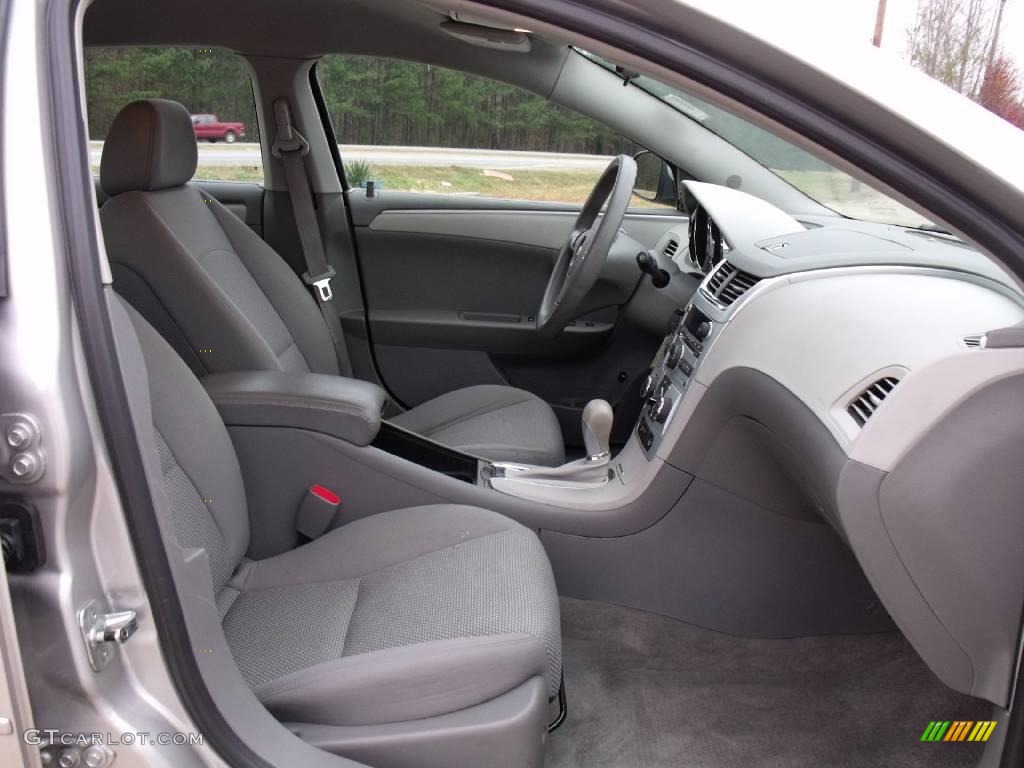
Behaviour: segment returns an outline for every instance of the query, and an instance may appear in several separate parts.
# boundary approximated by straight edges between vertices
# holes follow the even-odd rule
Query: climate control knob
[[[642,398],[645,403],[653,399],[656,391],[656,381],[653,373],[647,376],[643,389]]]
[[[683,351],[683,344],[677,339],[670,345],[667,352],[665,364],[669,368],[675,368],[682,357]]]
[[[701,341],[705,340],[710,334],[712,329],[710,322],[704,321],[699,324],[694,335]]]
[[[672,399],[665,395],[661,395],[658,399],[654,407],[653,417],[656,422],[663,423],[667,420],[672,406]]]

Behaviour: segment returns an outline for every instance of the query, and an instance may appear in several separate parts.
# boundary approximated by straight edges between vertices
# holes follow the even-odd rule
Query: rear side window
[[[251,80],[244,62],[232,52],[215,48],[149,47],[120,47],[116,48],[88,48],[85,52],[86,91],[92,168],[98,174],[103,142],[117,112],[125,105],[137,99],[162,98],[180,102],[190,111],[199,146],[199,165],[194,179],[257,182],[263,181],[263,167]]]

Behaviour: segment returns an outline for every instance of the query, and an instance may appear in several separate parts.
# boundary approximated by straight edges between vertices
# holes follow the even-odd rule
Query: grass
[[[262,166],[199,166],[193,180],[213,180],[263,183],[264,178]]]
[[[426,193],[474,195],[507,199],[544,200],[552,202],[581,202],[591,190],[600,173],[583,171],[512,171],[513,181],[487,176],[480,169],[455,166],[439,167],[409,166],[373,166],[366,177],[358,181],[374,180],[379,189],[421,192]],[[193,179],[253,182],[262,183],[264,170],[259,166],[227,166],[199,165]],[[347,176],[351,177],[350,166],[346,166]],[[93,167],[94,173],[98,173],[98,167]]]
[[[262,183],[264,179],[262,166],[233,166],[199,166],[193,179],[197,181],[230,181]],[[94,176],[99,176],[99,164],[92,164],[91,169]]]
[[[353,187],[363,187],[367,181],[375,178],[375,169],[366,160],[355,160],[344,163],[345,178],[346,182]]]
[[[482,169],[459,166],[390,166],[375,166],[371,177],[381,189],[452,195],[480,196],[501,199],[542,201],[561,203],[582,203],[592,190],[602,171],[591,170],[504,169],[488,172]],[[630,206],[653,207],[657,205],[634,197]]]
[[[529,170],[506,169],[499,172],[511,176],[512,180],[486,175],[482,169],[457,166],[390,166],[374,165],[366,169],[369,175],[365,178],[376,181],[378,189],[440,194],[476,196],[504,199],[540,201],[581,204],[598,180],[601,171],[575,170]],[[200,165],[194,177],[197,181],[214,180],[263,183],[263,171],[261,166],[231,166]],[[658,205],[633,197],[631,207],[651,207]],[[351,177],[350,165],[346,165],[347,176]],[[98,166],[93,166],[93,172],[98,174]]]
[[[457,166],[382,166],[377,168],[374,180],[384,189],[443,194],[457,194],[508,199],[541,200],[552,202],[582,202],[598,179],[600,171],[530,170],[507,169],[496,172],[512,177],[510,179],[487,175],[482,169]]]
[[[376,181],[378,189],[452,195],[480,196],[501,199],[580,204],[591,191],[600,174],[601,170],[509,169],[487,173],[482,169],[461,166],[373,165],[357,160],[346,164],[347,175],[352,185],[369,180]],[[911,209],[862,184],[858,184],[845,174],[825,171],[798,171],[774,170],[777,174],[816,200],[840,213],[854,218],[919,227],[929,221]],[[263,183],[263,168],[259,165],[200,165],[194,177],[196,181],[211,180]],[[630,207],[665,207],[633,197]],[[94,165],[93,172],[98,174],[98,166]]]

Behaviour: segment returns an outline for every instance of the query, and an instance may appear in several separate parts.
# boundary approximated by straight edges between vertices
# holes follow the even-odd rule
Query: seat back
[[[185,549],[205,549],[209,560],[213,592],[219,602],[229,603],[233,592],[226,584],[244,556],[249,544],[249,526],[246,499],[241,470],[233,444],[215,407],[202,386],[188,368],[158,333],[133,309],[119,297],[114,297],[111,307],[120,354],[128,362],[144,359],[144,366],[132,364],[125,367],[137,413],[137,427],[143,435],[142,445],[150,444],[158,457],[171,518],[178,543]],[[152,443],[146,439],[150,424],[152,428]]]
[[[198,166],[196,142],[188,111],[176,102],[152,99],[130,103],[119,112],[104,143],[100,183],[110,198],[101,206],[100,217],[115,287],[170,344],[197,374],[240,370],[276,370],[338,374],[339,369],[333,343],[312,297],[280,256],[221,204],[200,190],[186,186]]]

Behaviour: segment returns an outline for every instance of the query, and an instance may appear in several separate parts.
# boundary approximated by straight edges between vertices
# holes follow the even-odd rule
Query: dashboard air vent
[[[724,283],[733,273],[736,269],[728,262],[724,262],[712,275],[706,286],[707,293],[712,296],[716,296]]]
[[[970,335],[963,337],[963,344],[970,349],[978,349],[983,348],[984,334],[978,334],[976,335]]]
[[[670,239],[663,250],[663,254],[670,259],[674,259],[679,247],[679,242],[674,239]]]
[[[900,381],[894,377],[886,376],[874,382],[855,397],[847,407],[847,412],[860,427],[864,426],[867,421]]]
[[[724,308],[731,305],[759,282],[759,278],[740,270],[725,260],[712,274],[705,287],[705,292],[718,304]]]

